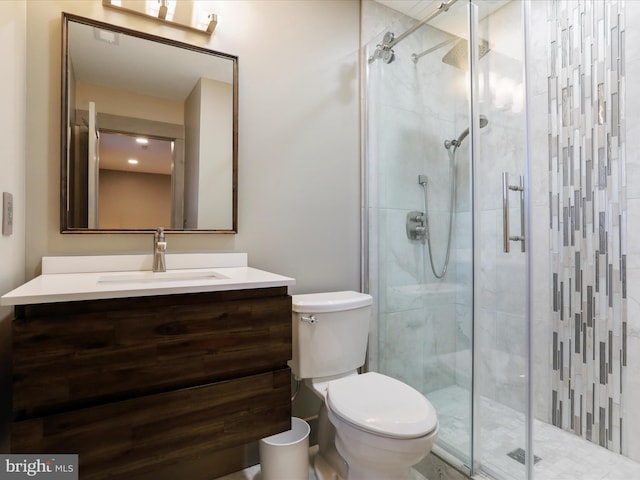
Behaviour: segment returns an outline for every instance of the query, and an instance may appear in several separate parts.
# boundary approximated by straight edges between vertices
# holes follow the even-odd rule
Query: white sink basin
[[[182,282],[201,281],[227,279],[229,278],[216,272],[210,271],[198,272],[154,272],[150,271],[132,272],[113,274],[106,274],[99,277],[97,281],[98,284],[140,283],[148,284],[149,283],[176,282]]]

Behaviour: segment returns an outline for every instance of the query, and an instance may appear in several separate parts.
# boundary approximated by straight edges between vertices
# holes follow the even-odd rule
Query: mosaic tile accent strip
[[[624,33],[625,29],[624,0],[553,0],[548,2],[549,50],[548,90],[550,209],[552,276],[552,387],[551,416],[553,424],[615,452],[622,453],[623,408],[622,378],[626,363],[626,211],[624,95]]]

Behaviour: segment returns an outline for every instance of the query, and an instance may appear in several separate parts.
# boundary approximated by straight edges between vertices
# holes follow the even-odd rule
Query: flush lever
[[[301,321],[314,325],[318,323],[320,321],[313,315],[309,316],[301,316]]]

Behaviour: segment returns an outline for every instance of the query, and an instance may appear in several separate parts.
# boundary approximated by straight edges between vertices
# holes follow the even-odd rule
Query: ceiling
[[[375,0],[375,1],[411,17],[421,20],[437,9],[443,0]],[[476,0],[476,3],[482,11],[487,11],[490,13],[501,7],[510,0]],[[466,2],[458,0],[461,4]]]
[[[423,20],[436,11],[443,1],[441,0],[374,0],[377,2],[417,20]],[[467,37],[466,15],[451,15],[441,14],[429,21],[429,25],[463,38]],[[478,6],[479,21],[501,8],[512,0],[477,0],[473,3]],[[465,8],[466,0],[458,0],[451,6],[457,9]]]
[[[69,26],[69,52],[76,80],[78,81],[141,94],[182,101],[189,95],[199,79],[203,77],[228,83],[233,83],[233,63],[230,59],[197,51],[157,42],[70,21]]]
[[[136,142],[136,136],[119,133],[100,132],[100,169],[117,170],[141,173],[150,173],[171,175],[173,158],[172,141],[163,139],[147,138],[148,143],[143,145]],[[138,160],[138,164],[132,165],[127,162],[131,158]]]

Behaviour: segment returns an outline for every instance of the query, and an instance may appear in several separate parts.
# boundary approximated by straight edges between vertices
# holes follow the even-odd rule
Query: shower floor
[[[640,479],[640,464],[587,441],[577,436],[540,421],[534,419],[534,454],[541,459],[534,464],[534,480],[617,480]],[[516,411],[482,396],[479,406],[480,414],[479,450],[475,457],[492,471],[504,478],[514,480],[525,478],[525,467],[508,454],[519,448],[524,448],[524,415]],[[468,391],[458,386],[452,386],[427,394],[428,398],[437,411],[440,423],[440,431],[439,438],[463,452],[470,452],[470,436],[468,414]]]

